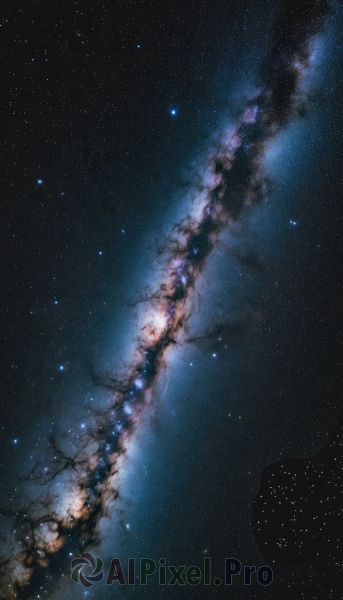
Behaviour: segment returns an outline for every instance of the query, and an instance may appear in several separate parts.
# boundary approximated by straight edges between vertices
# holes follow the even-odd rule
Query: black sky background
[[[106,315],[106,290],[110,280],[125,280],[125,261],[151,219],[152,211],[168,200],[162,197],[168,185],[169,194],[179,175],[174,156],[186,156],[215,120],[213,109],[219,113],[220,101],[214,106],[213,79],[221,67],[228,70],[242,50],[238,43],[246,17],[233,3],[226,18],[222,18],[223,4],[174,3],[161,6],[150,2],[79,4],[29,2],[3,7],[2,38],[3,57],[2,84],[2,192],[4,215],[2,226],[4,333],[4,403],[11,396],[11,411],[4,411],[7,433],[13,436],[32,410],[40,410],[45,401],[40,385],[43,379],[55,376],[45,358],[57,330],[62,329],[61,339],[55,344],[62,347],[65,327],[78,331],[87,326],[81,342],[87,344],[87,333],[94,323]],[[178,120],[170,118],[170,109],[175,106],[179,110]],[[97,315],[88,316],[95,305]],[[53,303],[56,298],[59,303],[57,310]],[[233,23],[229,37],[227,28]],[[36,185],[40,177],[44,185]]]
[[[97,3],[31,2],[1,6],[1,35],[2,56],[1,83],[1,241],[2,367],[1,384],[2,470],[1,495],[7,496],[6,475],[28,426],[47,415],[75,377],[89,379],[89,365],[99,338],[111,319],[111,310],[120,306],[131,277],[139,247],[157,215],[163,215],[180,180],[180,167],[196,149],[206,147],[206,139],[226,107],[231,83],[253,74],[255,65],[269,46],[267,14],[274,9],[270,3],[216,2],[101,2]],[[180,500],[173,509],[174,495],[162,504],[168,507],[157,535],[146,522],[146,543],[163,549],[176,513],[185,505],[179,528],[188,527],[191,543],[178,548],[178,530],[169,535],[168,543],[173,555],[188,556],[193,545],[200,553],[206,542],[218,556],[225,554],[225,540],[239,540],[241,521],[234,512],[238,498],[247,497],[242,519],[247,520],[259,472],[283,450],[286,456],[305,456],[322,448],[341,410],[342,372],[342,132],[342,73],[337,64],[340,59],[328,58],[328,72],[319,91],[311,99],[318,152],[311,164],[295,168],[297,185],[293,213],[300,227],[288,237],[280,230],[280,245],[267,249],[262,258],[268,266],[265,280],[257,278],[264,322],[256,337],[233,342],[238,366],[232,383],[237,410],[248,423],[243,438],[239,429],[219,428],[221,412],[198,424],[198,438],[182,446],[184,429],[180,429],[171,489],[175,491],[183,456],[193,455],[200,438],[203,442],[197,460],[192,459],[190,480],[179,487]],[[236,483],[255,451],[253,484],[242,475],[242,488],[230,502],[230,468],[223,453],[230,439]],[[219,363],[216,382],[207,389],[209,400],[217,390],[224,408],[229,395],[227,385],[232,381],[224,361]],[[254,543],[243,534],[237,552],[249,555],[248,545]],[[238,528],[225,537],[225,525],[234,513]],[[196,511],[204,526],[200,526],[187,507],[201,498]],[[279,289],[270,284],[275,274],[280,280]],[[277,598],[287,597],[287,582]],[[280,195],[288,206],[287,187]],[[341,39],[335,49],[341,57]],[[174,107],[178,112],[174,119],[169,112]],[[156,502],[155,513],[162,509]]]

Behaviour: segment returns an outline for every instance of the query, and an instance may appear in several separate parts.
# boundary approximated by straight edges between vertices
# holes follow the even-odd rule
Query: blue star
[[[13,442],[15,444],[19,443],[18,442],[18,439],[14,439]]]
[[[65,366],[61,365],[60,364],[59,369],[60,371],[64,371],[65,370]]]
[[[37,184],[39,185],[43,184],[43,180],[41,179],[37,179]]]
[[[177,114],[177,110],[175,109],[171,109],[170,113],[171,113],[172,116],[176,116]]]
[[[101,256],[103,253],[104,252],[100,251],[97,253]]]
[[[290,220],[290,224],[293,226],[296,226],[297,224],[297,222],[293,220]]]

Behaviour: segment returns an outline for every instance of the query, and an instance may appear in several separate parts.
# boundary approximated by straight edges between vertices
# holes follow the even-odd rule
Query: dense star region
[[[260,489],[254,501],[253,524],[258,545],[270,564],[302,564],[315,567],[321,567],[339,571],[343,562],[343,550],[341,536],[341,526],[342,514],[341,497],[343,486],[341,474],[342,468],[342,416],[327,445],[317,455],[304,459],[285,459],[267,467],[262,473]],[[309,532],[305,536],[303,532]]]
[[[187,321],[192,313],[195,284],[205,268],[207,259],[217,244],[219,232],[239,219],[245,207],[261,200],[268,193],[269,183],[263,165],[264,153],[280,131],[294,117],[303,113],[306,106],[306,77],[317,36],[321,32],[328,9],[326,2],[286,2],[275,30],[275,42],[270,55],[265,59],[254,93],[245,101],[236,125],[225,125],[216,137],[215,150],[209,153],[203,173],[194,185],[191,195],[192,200],[187,216],[176,225],[157,253],[161,273],[159,285],[143,298],[138,307],[137,342],[131,362],[124,376],[94,377],[95,383],[107,389],[110,400],[108,410],[95,414],[84,426],[77,454],[70,457],[63,451],[55,438],[50,438],[48,448],[53,458],[46,469],[46,496],[28,504],[25,510],[17,509],[17,499],[3,510],[8,518],[13,518],[16,541],[13,552],[2,560],[3,583],[1,597],[27,599],[35,596],[42,585],[51,589],[68,563],[71,552],[84,550],[99,539],[99,518],[115,509],[120,493],[118,478],[131,440],[141,421],[143,413],[154,405],[157,379],[165,364],[167,354],[185,335]],[[23,483],[32,488],[44,465],[37,462]]]
[[[317,455],[303,459],[298,458],[281,460],[267,467],[261,475],[259,490],[253,504],[253,525],[256,542],[269,564],[279,568],[286,565],[302,565],[308,569],[306,583],[308,593],[316,593],[321,582],[319,577],[323,574],[339,598],[341,590],[341,581],[339,575],[343,562],[342,523],[342,497],[343,491],[342,470],[343,422],[342,414],[339,421],[330,437],[327,444]]]

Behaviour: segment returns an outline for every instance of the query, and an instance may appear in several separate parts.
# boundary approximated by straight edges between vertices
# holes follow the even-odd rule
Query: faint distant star
[[[54,304],[57,305],[58,303],[57,299],[56,301],[55,299]]]
[[[103,253],[104,252],[100,251],[97,253],[101,256]]]
[[[298,225],[297,224],[297,222],[293,220],[290,220],[290,224],[294,226]]]
[[[125,230],[123,229],[121,231],[123,235],[125,232]]]

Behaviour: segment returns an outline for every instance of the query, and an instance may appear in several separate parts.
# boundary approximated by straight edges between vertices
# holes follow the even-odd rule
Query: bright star
[[[293,220],[290,220],[290,224],[294,226],[298,225],[297,224],[297,222]]]
[[[65,366],[61,365],[59,367],[60,372],[61,371],[65,370]]]
[[[104,252],[100,251],[97,253],[101,256],[103,253]]]
[[[170,111],[172,116],[175,116],[177,114],[177,110],[175,109],[173,109]]]
[[[38,179],[37,182],[38,186],[39,185],[43,184],[43,180],[42,179]]]
[[[18,442],[18,439],[14,439],[13,442],[15,444],[19,443]]]
[[[124,409],[125,414],[130,415],[132,414],[133,410],[129,403],[127,401],[124,405],[123,411]]]

